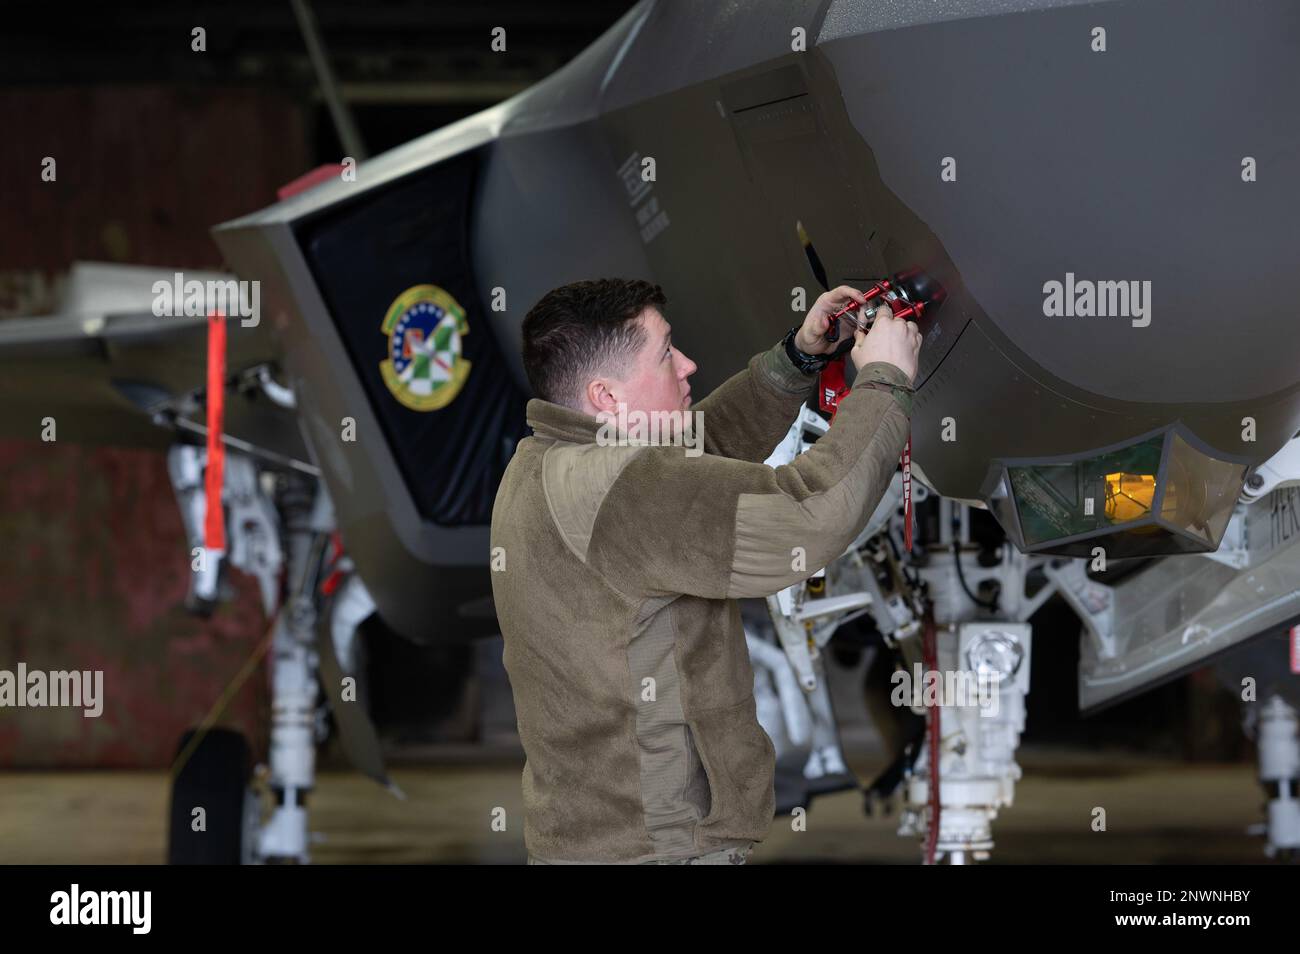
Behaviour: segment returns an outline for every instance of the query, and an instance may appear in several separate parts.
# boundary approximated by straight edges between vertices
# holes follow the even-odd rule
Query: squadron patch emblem
[[[462,339],[468,332],[464,309],[442,288],[428,283],[408,288],[391,304],[380,329],[388,336],[388,357],[380,363],[381,375],[389,390],[401,404],[415,411],[428,411],[443,408],[458,396],[472,365],[462,354]]]

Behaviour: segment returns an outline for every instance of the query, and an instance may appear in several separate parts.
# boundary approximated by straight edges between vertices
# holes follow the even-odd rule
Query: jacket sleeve
[[[760,463],[766,459],[785,436],[800,407],[812,393],[818,379],[817,375],[803,373],[791,363],[779,342],[771,348],[752,357],[746,369],[734,375],[690,408],[698,414],[703,430],[703,448],[706,453]]]
[[[780,468],[708,454],[691,457],[674,447],[642,447],[623,467],[600,502],[592,526],[585,560],[619,591],[632,598],[687,594],[716,599],[767,596],[795,583],[841,556],[866,524],[884,494],[895,471],[909,431],[910,398],[908,394],[859,386],[867,382],[906,387],[908,379],[900,369],[884,362],[866,365],[841,403],[831,428],[808,451]]]

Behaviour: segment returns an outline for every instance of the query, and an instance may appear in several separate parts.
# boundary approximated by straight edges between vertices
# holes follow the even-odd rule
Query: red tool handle
[[[843,318],[855,327],[865,331],[869,329],[878,303],[873,304],[873,300],[878,298],[888,305],[893,316],[904,320],[919,319],[925,308],[925,302],[909,302],[895,291],[887,280],[874,282],[872,287],[864,291],[865,305],[853,300],[843,308],[831,315],[831,323],[828,340],[835,341],[838,337],[838,319]],[[870,313],[860,317],[848,313],[864,307],[870,309]]]

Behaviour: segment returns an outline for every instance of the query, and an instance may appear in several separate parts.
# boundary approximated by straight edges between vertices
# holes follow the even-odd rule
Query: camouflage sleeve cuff
[[[853,388],[864,387],[890,391],[907,415],[911,417],[914,391],[905,373],[901,369],[889,362],[872,362],[860,369],[854,382]]]
[[[759,354],[754,365],[757,375],[774,389],[780,392],[790,394],[806,394],[814,387],[818,376],[814,374],[806,374],[793,365],[786,353],[782,341],[771,348]]]

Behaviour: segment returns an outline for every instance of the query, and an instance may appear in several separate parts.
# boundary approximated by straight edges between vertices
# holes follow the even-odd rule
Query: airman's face
[[[596,410],[617,413],[617,403],[625,403],[628,411],[686,411],[691,403],[690,385],[687,379],[697,370],[697,365],[672,344],[671,327],[656,307],[648,306],[637,319],[641,323],[645,339],[625,378],[605,377],[607,391],[595,405]]]

